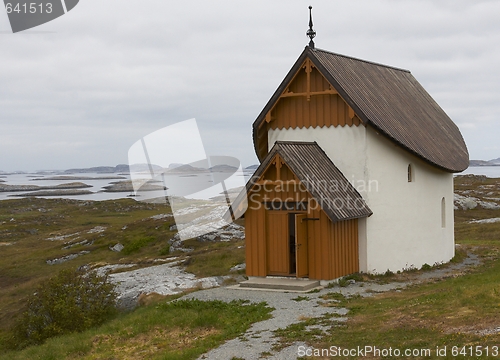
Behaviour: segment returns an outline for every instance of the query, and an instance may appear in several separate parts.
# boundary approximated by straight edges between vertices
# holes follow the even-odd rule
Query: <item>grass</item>
[[[174,236],[175,231],[170,231],[170,226],[174,224],[173,216],[159,220],[151,219],[154,215],[170,213],[170,208],[163,204],[144,203],[129,199],[112,200],[98,202],[61,199],[45,199],[29,198],[0,201],[0,243],[13,244],[8,246],[0,246],[0,327],[0,350],[2,346],[2,339],[13,325],[28,295],[32,293],[38,283],[58,273],[60,269],[76,268],[83,265],[128,264],[138,264],[134,267],[122,270],[126,271],[155,264],[154,259],[176,256],[187,259],[188,270],[201,277],[228,275],[230,267],[244,262],[244,240],[212,243],[204,243],[194,240],[188,241],[188,245],[196,250],[189,254],[179,253],[170,254],[168,240]],[[82,251],[87,249],[90,253],[64,263],[55,265],[48,265],[46,261]],[[118,243],[124,244],[124,249],[120,252],[114,252],[109,249]],[[96,226],[105,231],[96,232]],[[57,237],[62,240],[48,241]]]
[[[190,247],[194,249],[189,258],[183,263],[186,267],[186,271],[194,274],[199,277],[218,276],[227,275],[231,267],[245,262],[245,257],[244,240],[237,240],[229,242],[200,242],[196,240],[188,240],[184,242],[185,247]],[[245,270],[240,270],[235,274],[243,274]]]
[[[435,283],[414,287],[398,293],[394,292],[386,293],[370,298],[352,299],[343,303],[350,311],[348,324],[332,328],[329,335],[316,342],[318,348],[334,343],[347,348],[368,345],[381,347],[406,348],[424,347],[433,349],[437,346],[471,345],[492,346],[498,344],[499,335],[487,335],[481,336],[479,332],[496,328],[499,322],[500,294],[497,289],[500,279],[500,264],[496,258],[475,273]]]
[[[450,350],[452,346],[497,346],[500,339],[500,335],[494,332],[500,321],[500,262],[498,256],[494,256],[487,252],[489,259],[479,268],[473,272],[462,276],[411,287],[399,292],[386,292],[369,298],[355,297],[350,298],[335,292],[325,294],[321,298],[338,307],[345,307],[349,309],[347,323],[338,323],[330,316],[304,321],[277,332],[283,345],[291,344],[296,341],[305,341],[316,349],[328,348],[333,345],[348,349],[367,346],[375,346],[379,348],[407,349],[434,349],[445,346]],[[318,323],[329,327],[328,334],[317,334],[306,326]]]
[[[360,346],[400,349],[432,349],[431,358],[437,358],[435,348],[447,346],[448,353],[440,358],[452,358],[452,346],[498,346],[500,335],[494,332],[500,322],[500,223],[484,224],[468,223],[473,219],[500,217],[500,210],[475,209],[455,212],[456,242],[460,244],[452,263],[461,263],[469,250],[475,252],[483,261],[482,265],[465,273],[365,298],[345,296],[334,291],[321,296],[322,306],[348,307],[348,322],[338,322],[335,315],[305,319],[275,333],[281,338],[280,348],[295,341],[303,341],[317,349],[328,348],[333,345],[348,349]],[[70,201],[23,199],[0,203],[0,242],[16,242],[11,246],[3,246],[1,250],[7,255],[0,258],[0,328],[5,327],[20,301],[40,279],[50,275],[51,267],[44,263],[46,258],[62,255],[61,242],[44,241],[49,236],[80,233],[82,237],[93,241],[91,254],[73,260],[72,265],[98,261],[146,263],[165,252],[166,242],[173,233],[168,230],[172,221],[152,221],[149,216],[169,211],[156,205],[135,203],[129,200],[84,204]],[[111,359],[119,352],[122,359],[192,359],[231,338],[241,338],[251,323],[269,317],[270,309],[261,304],[206,302],[173,302],[161,299],[151,299],[150,305],[141,307],[99,327],[82,333],[52,339],[42,346],[27,349],[22,352],[2,353],[2,359],[60,359]],[[185,245],[194,249],[185,260],[186,269],[201,276],[226,275],[231,267],[244,261],[243,241],[205,243],[190,239]],[[479,189],[486,189],[491,197],[500,197],[500,188],[494,180],[484,178],[464,177],[456,179],[456,189],[460,192],[469,191],[472,196],[488,201]],[[380,275],[354,274],[343,279],[347,286],[350,279],[359,282],[391,282],[406,276],[389,272]],[[108,247],[119,242],[133,249],[129,254],[109,252]],[[407,268],[413,274],[447,266],[443,264],[430,264],[419,269]],[[95,226],[107,227],[101,234],[87,234]],[[306,301],[308,296],[297,296],[294,301]],[[83,245],[67,251],[87,249]],[[38,211],[41,206],[47,211]],[[69,265],[61,264],[58,269]]]
[[[455,211],[455,224],[456,242],[464,245],[485,246],[497,246],[500,239],[500,223],[478,224],[468,222],[474,220],[500,217],[500,211],[484,209],[479,206],[475,208],[467,211],[461,210]],[[455,178],[455,191],[460,194],[474,197],[484,201],[491,201],[487,198],[500,198],[500,183],[499,179],[487,178],[483,176],[459,176]]]
[[[6,353],[2,355],[2,359],[10,360],[23,359],[113,359],[120,353],[120,359],[193,359],[228,340],[242,335],[252,323],[269,318],[271,309],[264,304],[247,304],[242,301],[235,301],[228,303],[219,301],[179,300],[178,301],[162,302],[149,306],[139,308],[133,312],[124,314],[100,327],[83,332],[50,339],[45,344],[28,348],[22,351]]]
[[[296,341],[305,341],[315,349],[324,349],[334,345],[347,349],[368,346],[378,347],[380,349],[431,349],[431,358],[455,358],[451,352],[453,345],[460,349],[481,346],[483,350],[487,347],[499,346],[500,334],[495,331],[500,323],[500,223],[484,224],[470,224],[468,220],[500,217],[500,210],[479,209],[455,211],[456,242],[460,244],[451,263],[459,263],[463,261],[468,251],[473,251],[483,260],[482,265],[464,274],[409,287],[403,290],[383,293],[368,298],[356,297],[350,298],[335,292],[325,294],[321,298],[335,306],[349,308],[347,323],[337,323],[334,318],[328,316],[304,321],[277,332],[284,344],[290,344]],[[482,178],[467,177],[458,180],[457,189],[474,192],[479,186],[488,185],[489,196],[498,196],[491,185],[498,187],[498,180]],[[313,334],[306,326],[318,323],[330,327],[326,334]],[[375,281],[386,279],[393,281],[399,274],[387,273],[368,280]],[[442,264],[424,265],[420,271],[427,271],[445,266]],[[436,347],[442,348],[447,345],[447,356],[437,356]],[[463,358],[474,358],[475,353],[468,352]],[[481,192],[476,192],[473,196],[481,198]],[[410,272],[415,273],[417,269],[411,268]],[[478,358],[486,358],[484,350],[483,356]]]
[[[0,242],[13,244],[8,246],[1,246],[0,269],[0,335],[12,326],[16,314],[20,311],[25,298],[30,294],[39,282],[56,274],[62,269],[73,268],[86,264],[146,262],[158,257],[161,250],[167,245],[167,240],[175,234],[169,231],[169,226],[174,223],[172,217],[169,221],[149,219],[154,215],[171,212],[169,208],[164,205],[146,204],[127,199],[97,202],[60,199],[45,199],[30,198],[0,201]],[[87,249],[90,253],[58,265],[48,265],[45,261],[81,251]],[[129,254],[112,252],[108,249],[119,242],[133,250]],[[75,244],[87,239],[87,243],[64,249],[67,245]],[[61,240],[46,240],[58,236],[67,236]],[[103,228],[103,232],[90,231],[98,226]],[[148,239],[148,246],[141,246],[143,239]]]
[[[131,241],[123,248],[122,253],[125,255],[129,255],[137,252],[141,249],[148,246],[150,244],[157,241],[157,238],[153,236],[144,236],[146,237],[141,237]],[[163,249],[159,251],[162,252]]]

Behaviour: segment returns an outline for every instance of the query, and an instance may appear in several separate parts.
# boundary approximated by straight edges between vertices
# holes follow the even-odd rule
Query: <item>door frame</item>
[[[295,252],[296,260],[296,278],[302,278],[309,276],[308,245],[309,241],[308,235],[307,220],[307,214],[303,213],[295,214],[295,244],[296,248]]]
[[[294,210],[290,211],[276,210],[266,210],[265,222],[266,246],[266,276],[286,276],[300,278],[308,277],[309,273],[308,248],[307,215],[307,211],[300,211]],[[289,229],[290,225],[290,215],[294,215],[295,225],[295,237],[294,241],[295,251],[295,273],[291,273],[290,269],[292,260],[290,256],[291,251],[290,246],[290,233]],[[277,225],[269,220],[273,217],[284,217],[280,220],[274,221],[286,221],[286,227],[281,224],[278,227],[282,233],[277,234],[271,231],[276,231]],[[271,267],[278,270],[272,272]],[[273,238],[277,235],[282,239]],[[279,254],[275,254],[276,250]]]

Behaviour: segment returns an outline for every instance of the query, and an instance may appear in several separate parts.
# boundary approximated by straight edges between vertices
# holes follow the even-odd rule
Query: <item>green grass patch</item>
[[[391,292],[379,295],[372,298],[352,299],[344,305],[351,309],[347,326],[332,328],[330,335],[324,337],[322,342],[317,342],[318,347],[334,343],[344,347],[352,347],[368,345],[382,347],[405,348],[425,347],[433,349],[437,346],[456,346],[473,345],[490,346],[498,344],[498,336],[480,336],[479,333],[496,327],[500,319],[498,313],[500,302],[500,294],[497,290],[497,285],[500,281],[500,267],[498,261],[486,266],[480,272],[436,283],[413,287],[400,293]]]
[[[335,300],[341,302],[342,300],[342,302],[346,300],[346,298],[343,294],[335,292],[330,292],[319,297],[325,300]]]
[[[367,298],[358,297],[346,298],[343,294],[332,292],[321,296],[322,300],[335,301],[337,306],[349,308],[347,323],[337,323],[328,316],[317,319],[310,319],[277,332],[284,344],[290,344],[296,341],[304,341],[316,348],[328,348],[333,345],[345,348],[355,348],[359,346],[375,346],[379,348],[408,349],[421,349],[426,348],[435,350],[437,346],[448,346],[448,358],[452,358],[450,352],[452,346],[497,346],[500,339],[499,333],[494,332],[500,320],[500,263],[499,258],[489,260],[475,272],[458,277],[411,287],[400,292],[387,292]],[[321,334],[311,337],[311,333],[306,328],[315,321],[330,323],[331,327],[327,335]]]
[[[142,237],[134,240],[126,244],[121,252],[125,255],[129,255],[136,252],[154,242],[158,240],[153,236],[145,236],[147,237]]]
[[[170,245],[167,244],[167,245],[160,249],[159,254],[161,256],[165,256],[170,254]]]
[[[450,260],[450,264],[451,263],[457,264],[463,262],[467,256],[467,252],[465,248],[461,247],[456,247],[455,249],[455,253],[454,257]]]
[[[184,242],[184,245],[195,249],[184,263],[186,271],[194,274],[199,277],[219,276],[228,275],[230,269],[234,266],[245,262],[245,257],[244,240],[239,240],[227,242],[200,242],[196,240],[189,240]],[[244,270],[239,272],[244,274]]]
[[[219,301],[180,300],[176,301],[159,303],[153,306],[139,308],[132,313],[124,314],[100,327],[84,332],[51,339],[42,345],[29,348],[22,351],[3,354],[3,359],[112,359],[118,354],[124,358],[137,359],[193,359],[228,340],[242,335],[252,323],[269,318],[272,310],[263,303],[257,304],[245,304],[241,300],[228,303]]]
[[[422,265],[421,270],[424,271],[428,271],[432,269],[432,266],[426,263]]]

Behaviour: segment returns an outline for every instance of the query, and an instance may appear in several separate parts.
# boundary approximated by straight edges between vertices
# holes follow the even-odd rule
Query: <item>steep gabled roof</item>
[[[289,142],[277,141],[273,147],[256,171],[253,177],[247,184],[247,191],[250,192],[255,183],[264,173],[277,154],[279,154],[285,163],[333,222],[370,216],[372,212],[360,194],[333,163],[316,142]],[[235,207],[239,206],[236,201]]]
[[[448,172],[461,172],[469,166],[469,157],[466,145],[458,128],[443,110],[412,75],[409,71],[348,57],[323,50],[306,47],[253,125],[254,143],[258,156],[262,159],[262,149],[258,148],[260,142],[266,145],[267,131],[263,122],[267,113],[279,98],[303,63],[308,57],[339,94],[356,113],[366,126],[371,126],[377,131],[405,149],[433,165]]]

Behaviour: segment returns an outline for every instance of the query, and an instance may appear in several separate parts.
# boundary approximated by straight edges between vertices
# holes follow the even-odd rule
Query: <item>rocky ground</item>
[[[111,274],[110,279],[118,285],[119,299],[122,306],[129,308],[135,306],[141,294],[156,293],[162,295],[170,295],[194,288],[207,288],[220,286],[224,281],[224,277],[215,277],[196,279],[194,275],[184,272],[181,268],[181,263],[172,258],[167,260],[163,259],[158,259],[147,264],[118,264],[114,265],[106,264],[99,270],[105,273],[119,271],[121,272]],[[486,209],[500,209],[500,186],[487,183],[487,178],[468,176],[459,177],[455,198],[455,209],[473,209],[479,207]],[[191,213],[201,211],[202,215],[197,223],[184,227],[183,231],[190,232],[190,227],[197,227],[196,231],[201,234],[195,238],[201,242],[221,242],[244,238],[244,228],[237,224],[233,223],[218,229],[216,227],[223,224],[214,224],[212,219],[219,218],[228,208],[224,206],[212,206],[208,210],[194,206],[183,208],[183,213]],[[81,236],[86,234],[72,233],[45,239],[51,241],[62,241],[65,249],[78,246],[93,245],[86,240],[82,240]],[[193,249],[185,245],[178,233],[168,241],[171,252],[180,251],[186,253],[190,253]],[[88,250],[81,250],[59,258],[48,259],[47,264],[52,265],[59,264],[87,254]],[[152,216],[151,220],[166,221],[172,221],[174,217],[170,213]],[[102,234],[107,228],[98,226],[88,230],[88,233]],[[117,243],[109,249],[118,253],[123,249],[123,245]],[[500,221],[500,218],[487,219],[474,221],[483,223]],[[470,188],[475,181],[484,181],[485,184]],[[170,230],[177,231],[177,225],[171,225]],[[240,264],[236,269],[244,269],[244,264]],[[134,269],[127,272],[128,266]],[[435,275],[440,273],[436,270]]]
[[[167,259],[168,263],[161,264],[129,271],[125,271],[108,275],[110,280],[117,285],[116,290],[118,294],[118,303],[121,308],[130,309],[136,307],[141,296],[162,295],[173,295],[191,289],[206,289],[220,286],[224,281],[226,277],[214,277],[196,278],[193,274],[185,272],[180,266],[182,262],[176,258]],[[136,266],[136,264],[127,264],[125,265],[109,265],[101,267],[97,269],[98,273],[105,274],[111,271]]]
[[[185,207],[181,209],[176,209],[175,216],[176,223],[175,228],[178,232],[168,241],[171,247],[171,251],[178,251],[189,252],[193,250],[183,244],[185,239],[195,238],[202,242],[209,241],[228,241],[232,239],[244,239],[244,228],[234,223],[228,224],[223,218],[228,210],[227,205],[218,203],[211,203],[204,206],[194,205]]]
[[[369,297],[372,292],[395,290],[408,284],[439,277],[454,276],[464,269],[475,265],[476,260],[471,256],[458,268],[453,266],[422,273],[418,276],[382,286],[376,283],[352,284],[345,288],[325,289],[318,293],[307,294],[308,300],[295,301],[297,294],[274,293],[255,291],[229,289],[223,286],[227,279],[222,276],[198,278],[184,270],[183,263],[171,255],[161,257],[156,255],[145,262],[121,261],[102,263],[93,263],[89,266],[109,275],[110,280],[117,284],[120,306],[128,308],[136,306],[142,297],[153,295],[168,295],[180,293],[189,289],[209,289],[195,292],[186,296],[204,299],[219,299],[227,301],[240,298],[256,301],[266,301],[275,308],[273,319],[255,324],[243,338],[233,340],[205,355],[205,359],[230,359],[236,357],[247,359],[257,359],[263,353],[271,352],[275,358],[294,358],[298,344],[278,351],[272,350],[278,341],[273,332],[276,328],[283,328],[306,317],[315,317],[337,311],[337,321],[342,321],[346,316],[342,309],[326,307],[319,304],[321,296],[328,292],[338,291],[347,296],[358,294]],[[125,247],[120,239],[129,232],[145,228],[164,229],[169,236],[163,241],[170,244],[170,251],[178,251],[179,256],[190,256],[193,250],[191,244],[172,232],[177,230],[172,213],[162,213],[150,216],[144,215],[136,221],[114,229],[98,222],[65,232],[57,232],[43,237],[44,242],[59,242],[55,255],[44,259],[45,267],[56,268],[58,264],[68,264],[80,261],[91,263],[86,259],[99,250],[93,242],[105,239],[111,230],[119,233],[115,241],[105,245],[102,251],[119,256]],[[6,250],[18,247],[20,243],[13,235],[18,231],[34,237],[47,226],[58,227],[67,214],[56,214],[57,205],[51,210],[37,203],[33,205],[26,201],[0,219],[5,228],[0,230],[0,249]],[[488,211],[500,209],[500,184],[483,176],[456,176],[455,183],[455,209],[473,213],[472,209]],[[184,212],[202,218],[194,227],[206,226],[200,235],[195,235],[195,242],[223,243],[236,239],[240,241],[244,238],[244,227],[234,223],[215,230],[208,227],[225,212],[225,207],[213,207],[202,216],[195,215],[187,205]],[[147,205],[136,203],[112,206],[103,201],[99,220],[112,215],[126,216],[134,207],[142,208]],[[471,217],[467,222],[480,224],[500,222],[500,216]],[[91,211],[98,204],[91,201],[77,203],[81,212]],[[26,214],[35,213],[41,218],[26,224]],[[238,264],[236,270],[244,269],[244,264]],[[189,226],[182,229],[190,232]]]
[[[141,295],[147,295],[153,293],[160,295],[173,295],[190,289],[199,288],[203,289],[220,286],[228,278],[238,278],[238,275],[197,278],[192,274],[184,271],[182,266],[185,259],[181,261],[176,257],[170,257],[166,259],[160,258],[140,264],[133,263],[127,264],[93,264],[86,269],[95,269],[101,274],[109,274],[109,279],[117,285],[119,307],[130,309],[136,306]],[[47,241],[60,241],[63,245],[62,249],[70,249],[74,247],[91,246],[93,242],[82,238],[89,234],[100,234],[106,232],[106,227],[97,226],[83,233],[78,232],[46,238]],[[199,242],[227,241],[244,238],[244,228],[234,223],[198,237]],[[83,255],[89,254],[90,250],[80,250],[67,255],[46,260],[47,265],[55,265],[64,263]],[[193,249],[184,247],[183,242],[174,236],[172,242],[171,252],[182,250],[187,253]],[[172,219],[172,214],[159,214],[144,220],[168,221]],[[108,249],[115,252],[121,252],[124,248],[122,244],[117,243]],[[244,270],[244,263],[234,267],[234,271]],[[127,272],[127,268],[134,268]]]
[[[496,179],[487,178],[486,176],[471,175],[455,176],[455,185],[454,204],[455,210],[470,210],[478,208],[489,210],[495,210],[500,209],[500,183],[497,183]]]

